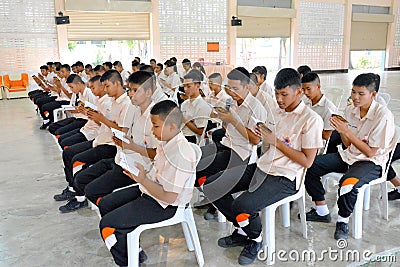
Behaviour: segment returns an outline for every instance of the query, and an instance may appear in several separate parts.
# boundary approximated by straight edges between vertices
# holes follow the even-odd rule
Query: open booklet
[[[125,136],[125,133],[114,128],[111,128],[112,133],[119,139],[128,144],[130,143],[129,138],[128,140]]]
[[[71,105],[62,105],[61,107],[66,111],[76,110],[75,109],[75,107]]]
[[[95,105],[87,101],[85,101],[84,106],[86,108],[96,111],[98,110],[98,107]]]
[[[135,160],[129,157],[123,152],[121,150],[120,155],[120,166],[124,169],[128,171],[134,175],[136,176],[139,174],[139,170],[135,165]]]

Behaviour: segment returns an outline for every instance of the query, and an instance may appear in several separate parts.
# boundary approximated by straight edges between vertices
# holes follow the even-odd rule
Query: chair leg
[[[185,211],[185,216],[187,224],[188,227],[191,235],[191,239],[193,242],[195,252],[198,263],[200,267],[204,266],[204,259],[197,230],[194,219],[192,211],[189,207]]]
[[[299,208],[301,222],[302,226],[302,230],[303,236],[306,240],[307,238],[307,225],[305,211],[305,198],[303,193],[303,196],[297,200]]]
[[[188,223],[185,221],[181,223],[182,225],[182,227],[185,238],[187,245],[189,251],[194,251],[193,241],[191,235],[190,236],[190,231],[188,227]]]
[[[264,252],[267,251],[267,265],[273,265],[275,262],[275,208],[270,207],[266,207],[265,210],[263,217],[264,227],[264,232],[263,236],[264,244]]]
[[[358,194],[357,199],[353,213],[353,221],[352,225],[353,231],[353,237],[356,239],[361,239],[362,237],[362,217],[364,197],[364,191],[366,187],[363,186],[358,189]]]
[[[283,227],[290,227],[290,203],[288,202],[289,203],[285,203],[280,206],[280,210],[282,221]]]
[[[140,232],[137,232],[133,231],[127,235],[128,251],[128,267],[139,267],[139,242]]]
[[[369,185],[367,185],[365,189],[363,200],[364,202],[363,206],[364,204],[364,210],[369,210],[370,208],[370,190],[371,186]]]
[[[388,220],[388,195],[387,184],[388,183],[384,182],[380,184],[381,188],[382,199],[383,213],[383,218],[386,220]]]

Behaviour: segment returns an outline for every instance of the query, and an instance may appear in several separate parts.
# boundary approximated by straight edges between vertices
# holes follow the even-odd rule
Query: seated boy
[[[130,143],[123,142],[114,136],[113,139],[117,147],[117,153],[114,160],[105,159],[98,162],[91,167],[81,172],[74,177],[74,187],[76,195],[85,200],[85,195],[92,202],[98,204],[101,198],[118,188],[132,184],[133,182],[128,176],[123,173],[121,157],[131,158],[145,166],[148,171],[151,166],[151,161],[155,155],[155,149],[158,143],[151,131],[150,111],[153,104],[151,100],[154,82],[151,74],[142,71],[138,71],[129,76],[128,81],[129,91],[129,95],[131,102],[135,107],[132,112],[133,122],[128,128],[128,132],[126,137]]]
[[[375,179],[379,178],[382,173],[382,167],[387,163],[390,144],[394,135],[394,118],[391,112],[385,107],[375,101],[374,99],[376,92],[375,80],[371,75],[365,74],[360,74],[354,79],[351,95],[354,104],[346,107],[344,114],[345,121],[335,116],[331,117],[331,124],[334,129],[338,131],[346,148],[345,150],[341,149],[337,153],[333,153],[317,156],[313,164],[307,171],[305,183],[307,192],[312,198],[316,205],[315,209],[311,209],[306,215],[308,221],[331,222],[331,217],[324,196],[325,192],[321,182],[321,176],[331,172],[340,172],[345,173],[339,181],[338,202],[339,214],[334,237],[336,240],[348,238],[348,226],[349,218],[353,211],[357,198],[357,189]]]
[[[127,234],[142,224],[154,223],[166,220],[174,216],[179,205],[184,205],[190,200],[194,186],[189,184],[189,180],[196,170],[196,153],[180,131],[182,122],[182,115],[175,103],[169,100],[165,100],[154,105],[150,112],[153,126],[152,130],[157,139],[162,141],[157,148],[157,154],[154,160],[154,166],[148,174],[140,163],[135,165],[141,172],[136,176],[126,171],[123,171],[134,181],[140,185],[118,191],[107,196],[99,202],[110,202],[116,208],[103,215],[100,224],[101,235],[107,247],[111,252],[116,264],[120,266],[127,266],[128,262],[127,251]],[[141,263],[145,258],[143,250],[138,257]]]
[[[264,208],[296,193],[300,187],[302,175],[305,168],[311,166],[317,152],[318,148],[322,147],[322,140],[320,136],[322,131],[322,119],[301,101],[302,94],[299,73],[293,69],[281,69],[274,80],[276,100],[279,108],[274,109],[272,116],[268,116],[266,123],[255,128],[258,135],[262,139],[264,153],[256,163],[250,164],[244,169],[240,166],[219,173],[207,178],[204,188],[205,194],[225,217],[238,228],[231,235],[218,239],[218,245],[225,248],[239,246],[245,246],[238,259],[239,265],[249,265],[257,258],[258,252],[262,246],[262,238],[261,234],[262,228],[259,212]],[[241,195],[234,199],[231,194],[244,191]]]
[[[69,185],[62,193],[54,196],[55,201],[69,200],[75,196],[73,185],[74,176],[83,169],[103,159],[116,157],[116,148],[112,138],[113,136],[111,129],[112,127],[121,131],[126,131],[132,124],[133,116],[132,111],[133,107],[129,98],[122,87],[123,82],[120,74],[115,70],[110,70],[103,75],[100,80],[103,84],[108,95],[113,98],[110,110],[104,112],[88,111],[88,118],[101,125],[97,137],[93,140],[80,143],[71,146],[64,150],[62,154],[66,179]]]
[[[98,123],[93,120],[89,119],[87,123],[80,129],[73,130],[58,137],[58,142],[61,148],[65,149],[75,144],[87,141],[91,141],[98,135],[100,127]],[[95,76],[89,80],[89,87],[92,91],[92,92],[98,99],[95,104],[99,111],[101,113],[106,115],[106,117],[110,117],[110,111],[112,102],[112,98],[107,95],[105,91],[103,86],[100,81],[101,76]],[[85,109],[85,115],[87,112]]]
[[[207,103],[201,96],[199,91],[201,83],[202,75],[198,70],[192,70],[184,76],[184,82],[183,82],[185,94],[188,99],[183,102],[181,106],[181,110],[183,114],[184,120],[184,125],[182,132],[188,141],[193,143],[197,143],[199,138],[202,134],[206,126],[211,113],[212,109]]]
[[[51,123],[49,127],[49,132],[59,138],[61,135],[77,129],[78,131],[87,123],[88,119],[84,108],[80,105],[74,105],[77,103],[71,103],[75,106],[75,110],[67,111],[74,116],[55,122]],[[94,105],[98,99],[98,97],[94,95],[90,89],[86,87],[86,83],[82,79],[81,77],[76,74],[71,74],[67,79],[66,83],[74,94],[75,94],[82,103],[88,102]]]
[[[302,88],[305,95],[307,97],[304,102],[308,106],[319,115],[320,115],[323,120],[324,124],[323,132],[322,133],[322,137],[324,140],[328,140],[333,130],[333,128],[330,123],[330,118],[332,114],[337,114],[337,109],[335,105],[328,99],[323,95],[320,89],[320,80],[318,74],[314,72],[310,72],[306,74],[301,78]]]

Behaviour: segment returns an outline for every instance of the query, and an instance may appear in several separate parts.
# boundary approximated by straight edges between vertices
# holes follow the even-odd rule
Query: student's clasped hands
[[[330,119],[331,126],[340,133],[345,133],[349,130],[348,127],[348,123],[343,121],[338,118],[334,116],[333,115]]]

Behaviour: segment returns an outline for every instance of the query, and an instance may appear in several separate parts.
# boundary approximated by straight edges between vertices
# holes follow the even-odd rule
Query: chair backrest
[[[342,103],[344,93],[343,89],[337,88],[325,88],[327,89],[323,90],[323,93],[326,97],[328,99],[336,106],[338,110],[339,110]]]
[[[391,142],[390,146],[390,150],[389,159],[384,169],[384,171],[382,177],[386,177],[388,171],[391,164],[392,159],[393,157],[394,151],[396,148],[396,147],[400,140],[400,127],[398,126],[396,126],[394,136]]]
[[[377,94],[376,101],[387,106],[389,103],[391,99],[391,98],[390,94],[381,92],[380,92]]]
[[[196,170],[191,176],[185,186],[185,190],[182,203],[180,206],[186,207],[186,204],[190,202],[192,194],[194,187],[196,176]],[[202,152],[200,148],[197,144],[190,143],[190,144],[194,150],[196,155],[196,167],[199,162],[201,158],[202,154]]]

